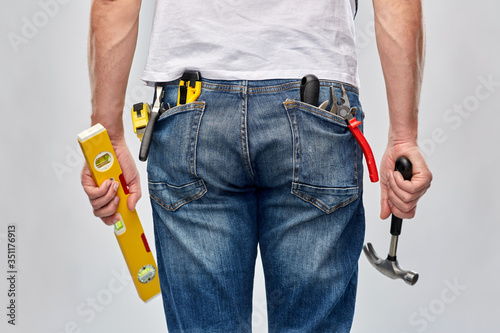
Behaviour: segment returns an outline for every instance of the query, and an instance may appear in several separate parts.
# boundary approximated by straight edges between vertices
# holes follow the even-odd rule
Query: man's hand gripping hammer
[[[370,263],[379,271],[383,274],[392,279],[403,279],[408,285],[414,285],[417,281],[419,277],[418,273],[410,270],[403,270],[399,265],[396,256],[398,238],[401,233],[402,223],[402,219],[392,214],[391,229],[391,240],[389,253],[386,259],[381,259],[375,251],[371,243],[368,243],[364,246],[363,250]],[[400,172],[405,180],[411,180],[412,174],[412,165],[408,158],[404,157],[399,157],[395,164],[395,169]]]

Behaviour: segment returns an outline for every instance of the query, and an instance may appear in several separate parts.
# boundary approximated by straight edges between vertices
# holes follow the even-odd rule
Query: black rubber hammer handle
[[[411,180],[412,176],[412,165],[409,159],[404,156],[400,156],[396,161],[395,166],[395,170],[400,172],[405,180]],[[402,219],[392,214],[391,227],[390,233],[394,236],[398,236],[401,234],[402,224]]]

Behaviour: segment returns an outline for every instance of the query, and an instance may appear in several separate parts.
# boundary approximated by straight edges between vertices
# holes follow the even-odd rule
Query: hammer
[[[389,253],[385,260],[380,258],[375,251],[371,243],[367,243],[363,248],[364,253],[371,264],[381,273],[392,279],[403,279],[408,285],[414,285],[417,281],[419,276],[416,272],[409,270],[403,270],[399,265],[396,256],[398,242],[398,238],[401,233],[402,223],[402,219],[393,214],[391,222],[391,239]],[[395,170],[400,172],[405,180],[411,180],[412,174],[412,165],[409,159],[401,155],[397,160],[395,164]]]

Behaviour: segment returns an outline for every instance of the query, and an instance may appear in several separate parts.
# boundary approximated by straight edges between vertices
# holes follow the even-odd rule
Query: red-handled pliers
[[[349,129],[360,146],[365,157],[369,173],[370,180],[376,183],[379,179],[376,164],[373,153],[364,135],[358,127],[362,122],[356,119],[352,114],[353,108],[351,108],[349,100],[343,85],[341,85],[342,94],[340,106],[335,96],[335,92],[333,87],[330,87],[330,92],[332,103],[331,112],[336,114],[345,119]]]

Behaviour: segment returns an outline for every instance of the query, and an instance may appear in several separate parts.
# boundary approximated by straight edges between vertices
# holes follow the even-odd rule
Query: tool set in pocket
[[[155,124],[161,115],[170,108],[169,104],[164,105],[163,101],[164,95],[163,86],[157,83],[155,93],[154,103],[152,107],[147,103],[138,103],[133,106],[132,111],[132,118],[134,130],[141,142],[139,157],[139,161],[146,161],[148,156]],[[201,74],[196,71],[185,71],[180,80],[177,102],[178,106],[196,101],[201,92]]]
[[[365,137],[359,128],[362,122],[356,119],[351,113],[357,109],[350,106],[350,102],[343,84],[341,85],[342,94],[340,104],[335,95],[335,91],[333,86],[330,87],[330,101],[326,101],[320,104],[319,108],[326,110],[328,104],[331,102],[331,107],[330,112],[343,118],[347,124],[349,129],[360,146],[366,159],[370,180],[376,183],[379,179],[376,164],[372,150]],[[320,85],[318,78],[310,74],[304,77],[301,81],[300,95],[303,102],[316,106],[318,102]]]

